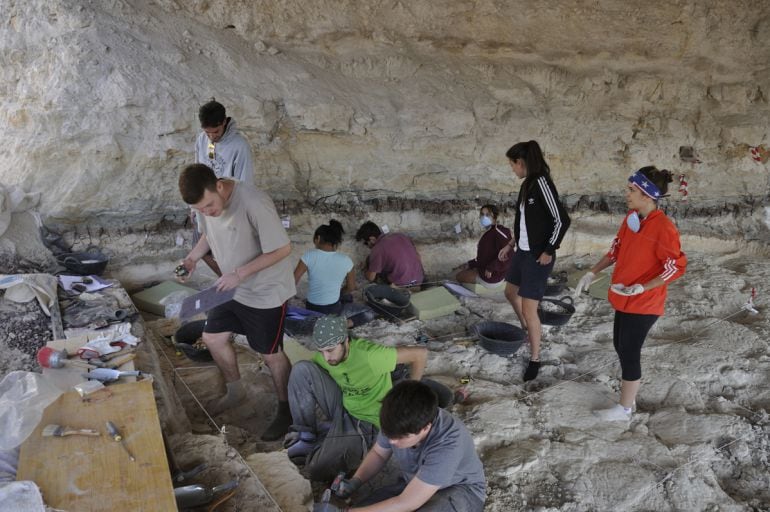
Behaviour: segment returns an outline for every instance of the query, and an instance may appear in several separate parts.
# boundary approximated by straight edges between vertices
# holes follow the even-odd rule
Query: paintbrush
[[[45,426],[42,432],[42,437],[64,437],[74,435],[80,435],[93,437],[100,436],[101,433],[92,429],[73,429],[55,424],[50,424]]]

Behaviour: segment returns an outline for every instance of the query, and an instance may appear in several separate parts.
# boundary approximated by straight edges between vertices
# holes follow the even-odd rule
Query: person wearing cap
[[[370,220],[361,225],[355,236],[356,241],[361,241],[371,250],[364,267],[364,275],[368,281],[374,282],[379,278],[389,284],[400,286],[412,286],[422,284],[425,279],[423,267],[420,256],[413,242],[407,235],[400,233],[393,233],[383,234],[379,226]]]
[[[287,436],[288,456],[298,462],[304,458],[305,470],[313,481],[330,480],[340,471],[354,469],[374,441],[380,425],[380,403],[392,386],[391,373],[399,363],[409,365],[411,379],[421,379],[428,356],[426,347],[390,347],[350,336],[346,319],[335,315],[320,317],[314,327],[312,339],[317,352],[311,361],[299,361],[294,366],[289,379],[289,403],[293,419],[292,432]],[[323,419],[317,418],[316,409],[322,413]]]
[[[239,132],[235,119],[227,116],[225,107],[220,103],[212,99],[199,108],[198,115],[202,131],[197,136],[194,149],[195,163],[205,164],[213,170],[217,178],[229,178],[254,185],[254,167],[251,149],[247,139]],[[222,275],[221,270],[210,251],[202,259],[218,276]],[[197,219],[194,211],[190,213],[193,225],[193,247],[197,243],[200,237]]]
[[[622,376],[619,403],[610,408],[593,411],[603,421],[629,421],[640,385],[641,374],[640,353],[648,332],[663,313],[668,284],[685,274],[687,259],[681,247],[679,234],[675,225],[658,207],[658,200],[668,192],[668,183],[673,181],[672,174],[666,170],[659,170],[652,165],[640,169],[629,177],[626,194],[629,211],[614,240],[608,253],[581,278],[576,287],[575,298],[579,297],[582,291],[588,289],[596,274],[615,263],[608,298],[615,311],[613,333],[613,344],[620,361]]]
[[[375,443],[351,478],[338,478],[331,488],[340,499],[354,498],[354,508],[342,508],[326,503],[315,504],[313,511],[328,512],[360,511],[364,512],[399,511],[443,512],[448,511],[482,512],[486,498],[486,480],[482,463],[477,455],[472,437],[464,424],[450,413],[438,407],[437,397],[431,388],[422,382],[404,381],[395,385],[384,398],[380,412],[381,430]],[[368,495],[358,492],[363,484],[369,481],[383,469],[391,458],[395,459],[400,470],[397,482],[380,488]]]

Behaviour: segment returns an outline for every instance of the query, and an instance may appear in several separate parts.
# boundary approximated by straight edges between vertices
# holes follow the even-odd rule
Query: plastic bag
[[[9,450],[18,446],[27,438],[40,422],[45,408],[58,398],[62,394],[61,390],[38,373],[19,371],[13,371],[6,375],[0,383],[0,450]]]
[[[164,305],[164,314],[165,318],[178,318],[180,314],[182,303],[190,294],[188,291],[176,291],[167,295],[158,301],[159,304]]]

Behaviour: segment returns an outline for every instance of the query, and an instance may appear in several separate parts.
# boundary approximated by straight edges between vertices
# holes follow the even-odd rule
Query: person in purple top
[[[371,251],[364,270],[366,279],[373,282],[379,277],[388,283],[399,286],[411,286],[421,284],[424,280],[424,271],[420,257],[413,243],[409,237],[400,233],[383,234],[379,227],[374,222],[368,221],[361,225],[356,234],[356,241],[362,241]]]
[[[488,287],[498,286],[504,279],[508,269],[509,261],[500,261],[498,257],[500,250],[506,246],[512,239],[511,230],[497,223],[499,212],[497,205],[487,204],[480,208],[480,225],[486,229],[478,243],[476,258],[467,262],[457,274],[456,280],[462,283],[473,283]]]

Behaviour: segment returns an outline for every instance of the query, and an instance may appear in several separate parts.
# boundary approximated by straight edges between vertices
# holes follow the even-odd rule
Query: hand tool
[[[229,482],[212,488],[208,488],[198,484],[189,485],[175,488],[174,492],[178,508],[183,509],[197,507],[208,503],[218,494],[238,487],[238,480],[233,480]]]
[[[116,369],[121,366],[135,359],[136,355],[135,353],[128,353],[110,360],[105,364],[107,368]]]
[[[122,377],[133,376],[141,376],[144,374],[140,371],[123,371],[107,368],[94,368],[90,372],[82,374],[83,378],[97,380],[104,382],[111,382],[117,380]]]
[[[42,437],[64,437],[74,435],[78,435],[96,437],[102,435],[98,431],[91,429],[70,429],[70,428],[54,424],[50,424],[45,426],[42,432]]]
[[[131,461],[135,461],[135,458],[128,449],[125,444],[123,437],[118,429],[112,421],[106,421],[106,427],[108,434],[114,441],[119,442],[127,454]]]
[[[48,368],[61,368],[67,365],[77,366],[90,369],[95,367],[84,361],[68,359],[68,354],[66,350],[58,351],[50,347],[43,347],[38,350],[36,358],[41,367]]]

